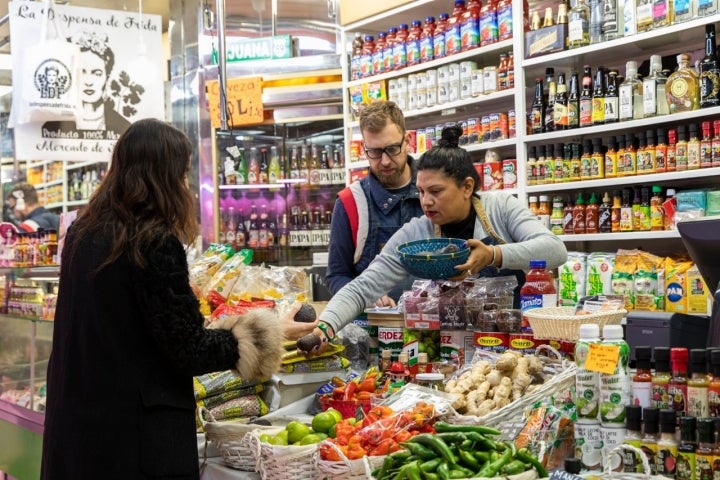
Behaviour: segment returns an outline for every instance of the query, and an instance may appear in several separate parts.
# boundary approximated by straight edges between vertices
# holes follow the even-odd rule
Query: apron
[[[503,268],[487,265],[474,275],[480,277],[490,277],[515,276],[517,280],[517,285],[513,292],[513,308],[520,309],[520,290],[525,282],[525,274],[523,270]],[[488,236],[480,240],[484,244],[490,246],[505,244],[505,240],[497,234],[491,224],[479,197],[473,196],[472,201],[476,214]],[[442,237],[439,225],[435,225],[435,237]]]

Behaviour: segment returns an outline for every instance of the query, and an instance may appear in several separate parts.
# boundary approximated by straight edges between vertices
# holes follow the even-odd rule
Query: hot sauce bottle
[[[669,408],[670,404],[669,389],[669,383],[671,378],[670,363],[670,352],[668,347],[655,347],[653,351],[655,363],[655,373],[652,379],[652,386],[653,390],[652,397],[653,406],[662,409]]]
[[[677,347],[670,350],[671,376],[668,386],[668,394],[671,408],[675,410],[678,416],[683,416],[687,414],[687,394],[688,382],[687,375],[688,353],[687,348],[681,347]]]
[[[695,455],[697,447],[697,419],[694,417],[685,416],[679,418],[680,432],[680,442],[678,446],[678,450],[675,474],[676,480],[696,480]]]
[[[636,372],[632,379],[633,401],[633,405],[639,405],[643,407],[648,407],[652,406],[651,400],[652,394],[651,358],[652,354],[651,347],[647,346],[639,346],[635,348],[636,368]]]
[[[715,349],[710,351],[711,365],[713,376],[708,388],[708,395],[709,415],[712,417],[720,417],[720,349]]]

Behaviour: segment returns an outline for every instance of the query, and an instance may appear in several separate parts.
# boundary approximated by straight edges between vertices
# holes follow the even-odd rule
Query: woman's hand
[[[466,262],[454,268],[460,272],[458,276],[452,278],[452,280],[461,280],[478,272],[485,267],[491,264],[499,265],[499,249],[491,245],[487,245],[476,239],[468,239],[465,244],[470,248],[470,253]]]
[[[319,322],[317,319],[313,322],[300,322],[294,321],[294,317],[301,307],[303,305],[297,302],[282,315],[281,320],[286,339],[291,340],[296,340],[313,331],[317,326]]]
[[[319,355],[325,352],[330,341],[330,339],[324,331],[316,326],[312,331],[300,339],[298,341],[298,354],[301,354],[310,357]],[[309,348],[302,348],[307,345]],[[327,328],[332,328],[328,326]]]

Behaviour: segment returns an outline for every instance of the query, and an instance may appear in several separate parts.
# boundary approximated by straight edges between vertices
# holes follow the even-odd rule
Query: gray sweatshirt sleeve
[[[383,249],[360,275],[346,285],[333,296],[320,316],[320,320],[331,325],[336,332],[352,321],[370,305],[400,282],[405,280],[409,274],[402,264],[396,251],[396,247],[403,243],[414,240],[433,237],[433,228],[431,222],[425,217],[413,219],[402,227],[388,240]]]
[[[528,271],[530,259],[546,260],[548,269],[553,269],[563,264],[567,259],[567,251],[565,245],[557,236],[550,232],[522,202],[514,196],[504,192],[499,192],[483,196],[483,205],[494,229],[507,243],[499,246],[502,252],[502,268],[519,269]]]

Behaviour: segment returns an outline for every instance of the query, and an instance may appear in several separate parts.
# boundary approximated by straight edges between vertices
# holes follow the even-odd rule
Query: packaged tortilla
[[[585,295],[586,287],[586,268],[587,253],[581,252],[568,252],[567,261],[562,265],[558,267],[558,294],[561,306],[573,306],[577,303],[578,299]]]
[[[586,265],[587,278],[586,281],[586,295],[590,296],[597,295],[607,295],[612,294],[612,275],[614,268],[616,256],[614,253],[596,252],[588,254]]]

